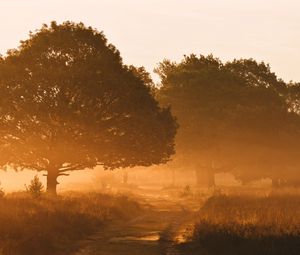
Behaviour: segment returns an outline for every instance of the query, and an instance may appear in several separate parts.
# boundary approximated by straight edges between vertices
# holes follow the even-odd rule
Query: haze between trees
[[[100,165],[107,169],[113,169],[166,163],[175,152],[174,146],[176,141],[176,153],[170,166],[195,171],[199,184],[203,183],[207,186],[214,186],[214,172],[230,172],[244,181],[265,177],[273,178],[275,184],[286,182],[297,182],[299,162],[299,132],[300,128],[299,107],[300,87],[298,83],[286,83],[277,77],[266,63],[258,63],[252,59],[242,59],[224,63],[212,56],[186,56],[179,64],[166,60],[160,63],[156,70],[162,79],[159,88],[154,86],[150,76],[144,69],[124,65],[119,52],[114,46],[108,43],[103,33],[79,23],[67,22],[59,25],[53,21],[50,26],[44,25],[20,44],[19,48],[11,50],[0,59],[0,163],[3,168],[9,166],[17,170],[29,169],[47,172],[47,191],[56,194],[57,178],[62,175],[68,175],[68,171],[88,169]],[[174,141],[178,126],[175,119],[179,123],[178,135]]]

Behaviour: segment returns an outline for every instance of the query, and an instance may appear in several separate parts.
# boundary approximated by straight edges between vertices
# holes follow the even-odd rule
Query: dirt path
[[[186,231],[193,225],[195,216],[195,207],[184,205],[180,202],[157,198],[148,198],[146,202],[152,206],[145,214],[128,222],[116,222],[101,230],[92,237],[82,243],[83,249],[73,255],[160,255],[177,255],[181,254],[175,248],[174,243],[184,242]]]

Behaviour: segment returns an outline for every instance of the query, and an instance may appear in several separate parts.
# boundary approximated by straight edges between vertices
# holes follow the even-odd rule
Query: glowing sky
[[[291,80],[300,81],[299,63],[300,59],[300,0],[155,0],[30,0],[0,0],[0,53],[5,54],[7,49],[16,47],[20,39],[26,39],[29,31],[39,28],[42,23],[49,23],[52,19],[61,22],[66,20],[81,21],[104,32],[109,41],[115,45],[121,52],[125,63],[146,67],[151,72],[158,62],[166,58],[179,61],[185,53],[207,54],[212,53],[224,60],[242,57],[251,57],[269,62],[276,73],[287,81]],[[25,172],[16,174],[11,171],[7,173],[0,171],[0,180],[4,187],[24,189],[24,183],[28,184],[36,172]],[[73,173],[66,179],[67,183],[92,176],[81,173]]]
[[[42,23],[49,23],[52,19],[60,22],[66,20],[81,21],[104,32],[110,42],[114,44],[121,52],[125,63],[145,66],[148,71],[152,71],[156,64],[164,58],[175,60],[181,59],[183,54],[196,53],[208,54],[212,53],[223,60],[227,60],[237,57],[251,57],[269,62],[276,73],[287,81],[292,80],[300,81],[300,74],[298,66],[300,61],[300,17],[299,13],[300,5],[299,0],[159,0],[39,0],[0,0],[0,30],[1,34],[0,51],[3,55],[8,48],[16,47],[20,39],[27,38],[28,30],[33,30],[40,27]]]

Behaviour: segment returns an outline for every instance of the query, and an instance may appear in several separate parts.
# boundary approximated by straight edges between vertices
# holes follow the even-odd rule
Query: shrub
[[[1,181],[0,183],[0,199],[4,197],[5,195],[5,193],[2,187],[1,186]]]
[[[43,192],[44,188],[43,184],[42,183],[37,175],[35,175],[33,179],[31,181],[30,185],[28,187],[26,186],[27,191],[31,194],[32,197],[37,198],[41,196]]]
[[[181,194],[179,194],[183,197],[190,196],[192,195],[192,191],[190,185],[186,185],[181,192]]]

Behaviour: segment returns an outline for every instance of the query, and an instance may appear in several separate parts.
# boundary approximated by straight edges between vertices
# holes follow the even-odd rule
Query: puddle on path
[[[126,236],[114,237],[109,240],[110,243],[130,242],[137,242],[141,241],[146,242],[155,242],[159,240],[160,236],[158,232],[150,232],[145,235],[141,236]]]

